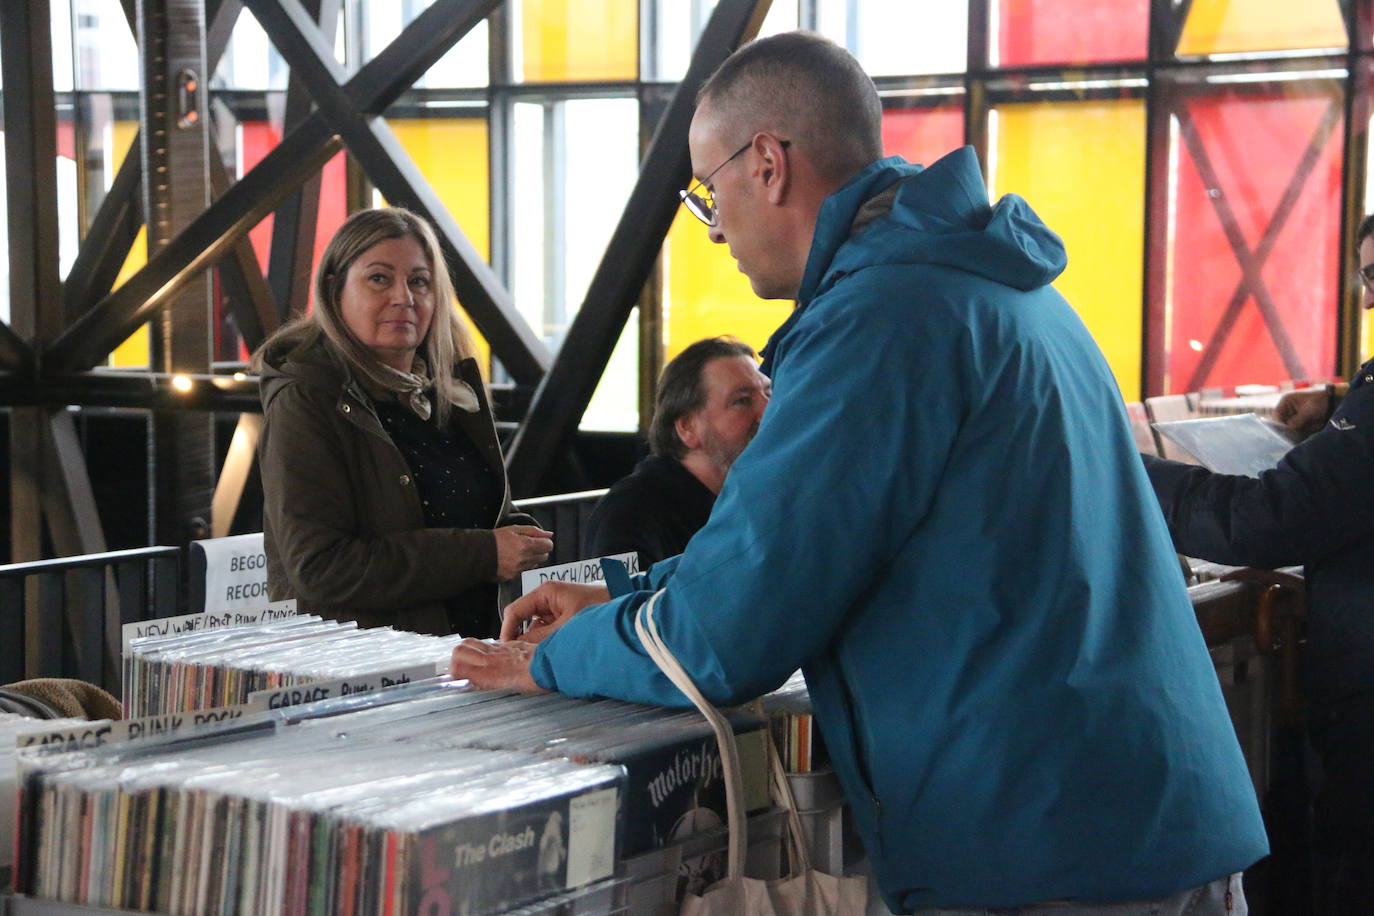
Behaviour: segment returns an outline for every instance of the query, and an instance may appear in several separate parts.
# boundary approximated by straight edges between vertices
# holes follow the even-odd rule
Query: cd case
[[[1154,423],[1154,428],[1197,459],[1201,464],[1214,472],[1255,477],[1276,465],[1297,441],[1295,434],[1282,424],[1248,413],[1242,414]]]

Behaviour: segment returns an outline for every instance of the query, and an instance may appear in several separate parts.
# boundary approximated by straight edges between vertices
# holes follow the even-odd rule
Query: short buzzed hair
[[[1370,214],[1365,216],[1358,225],[1355,242],[1357,246],[1367,238],[1374,234],[1374,214]]]
[[[802,148],[823,178],[841,184],[882,156],[882,106],[873,82],[849,52],[820,34],[794,30],[753,41],[733,53],[701,87],[697,103],[709,102],[715,115],[725,123],[753,132],[768,130]],[[749,139],[743,135],[730,141],[730,145],[742,144]]]
[[[676,431],[676,420],[704,407],[707,399],[703,376],[706,365],[718,358],[744,356],[755,359],[756,353],[750,346],[730,336],[718,336],[697,341],[687,347],[665,366],[658,383],[655,402],[655,413],[649,429],[650,451],[655,455],[682,461],[688,450]]]

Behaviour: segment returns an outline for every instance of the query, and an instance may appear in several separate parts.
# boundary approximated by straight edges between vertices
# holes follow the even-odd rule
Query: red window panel
[[[1276,383],[1288,378],[1326,378],[1336,369],[1342,120],[1339,91],[1312,90],[1301,93],[1225,93],[1187,100],[1176,110],[1177,174],[1172,216],[1167,226],[1152,226],[1154,232],[1173,232],[1171,299],[1164,383],[1168,394],[1247,383]]]
[[[884,151],[886,155],[901,155],[910,162],[929,165],[947,153],[964,144],[964,116],[962,107],[947,107],[912,109],[891,109],[884,111],[882,129]]]
[[[1144,59],[1148,52],[1149,0],[997,0],[998,21],[997,44],[1000,65],[1009,67],[1045,64],[1081,63]]]
[[[346,176],[345,153],[341,152],[330,159],[323,168],[311,271],[313,291],[313,274],[324,249],[347,215]],[[280,141],[280,134],[270,122],[242,122],[241,147],[242,151],[241,174],[245,174],[259,163]],[[270,214],[248,233],[260,266],[264,271],[268,270],[273,218]]]

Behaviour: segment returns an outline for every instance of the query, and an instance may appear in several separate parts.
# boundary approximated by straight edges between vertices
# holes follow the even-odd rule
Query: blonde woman
[[[495,635],[499,627],[495,584],[541,564],[552,549],[551,535],[513,511],[492,416],[468,336],[451,306],[452,288],[434,231],[426,221],[404,209],[359,210],[340,227],[323,254],[316,277],[314,310],[274,333],[254,355],[265,419],[259,450],[265,500],[264,523],[269,593],[273,600],[296,598],[302,610],[344,620],[437,634]]]

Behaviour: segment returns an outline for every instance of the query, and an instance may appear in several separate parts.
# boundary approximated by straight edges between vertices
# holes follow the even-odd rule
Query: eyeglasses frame
[[[718,220],[713,191],[706,187],[707,194],[711,196],[709,201],[696,192],[698,188],[704,188],[714,175],[752,146],[757,134],[738,149],[703,178],[686,189],[678,190],[680,200],[692,215],[709,227],[716,227]],[[790,146],[790,140],[779,140],[780,145],[784,150]]]

